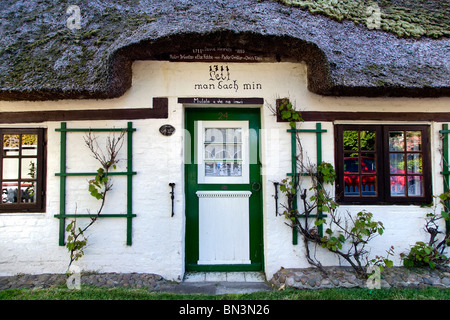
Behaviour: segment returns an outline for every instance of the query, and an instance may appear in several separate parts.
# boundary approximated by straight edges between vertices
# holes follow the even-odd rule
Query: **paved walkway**
[[[260,272],[196,272],[194,273],[187,273],[185,276],[184,281],[176,285],[162,286],[161,291],[166,291],[176,293],[201,293],[213,295],[216,294],[237,294],[271,290],[272,289],[270,285],[266,283],[264,274]]]

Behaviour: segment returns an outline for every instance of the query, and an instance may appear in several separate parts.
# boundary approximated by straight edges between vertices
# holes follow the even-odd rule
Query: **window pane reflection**
[[[363,130],[361,131],[360,132],[360,140],[361,150],[372,151],[376,150],[375,149],[375,131],[371,131]]]
[[[23,134],[22,137],[22,156],[36,156],[37,154],[37,135],[31,134]]]
[[[36,171],[37,165],[37,159],[35,158],[22,158],[21,161],[21,179],[36,179],[37,177],[37,169]]]
[[[389,150],[392,151],[404,151],[405,147],[404,144],[404,132],[402,131],[390,131],[389,134]]]
[[[408,154],[407,157],[407,172],[413,174],[422,173],[422,156],[421,154],[417,154],[413,153],[415,154]]]
[[[36,201],[35,186],[35,182],[23,182],[21,185],[21,202],[26,203],[33,203]]]
[[[423,194],[423,177],[421,176],[409,176],[408,179],[408,195],[411,196],[422,196]]]
[[[345,175],[344,178],[345,183],[345,187],[344,194],[347,196],[358,196],[360,195],[359,184],[359,175]]]
[[[404,162],[404,155],[403,153],[397,154],[399,153],[392,153],[389,155],[390,163],[390,173],[396,174],[400,174],[405,173]]]
[[[230,163],[219,161],[221,162],[206,162],[205,165],[205,176],[242,176],[242,163]]]
[[[19,155],[20,135],[14,135],[6,134],[4,135],[3,136],[3,156],[14,156]]]
[[[406,134],[406,139],[407,151],[421,151],[422,149],[422,140],[421,131],[407,131]]]
[[[347,173],[358,173],[359,171],[359,166],[358,153],[353,153],[351,154],[348,153],[344,154],[344,172]]]
[[[206,128],[205,131],[205,143],[216,143],[220,144],[225,143],[242,143],[242,128]]]
[[[376,191],[376,176],[362,176],[361,194],[364,196],[374,196],[377,194]]]
[[[343,130],[343,143],[344,155],[344,195],[349,196],[373,196],[377,195],[376,180],[377,169],[376,158],[376,130]]]
[[[2,185],[2,203],[17,203],[18,201],[18,183],[17,181],[15,182],[3,182]]]
[[[355,131],[351,130],[353,131],[345,131],[343,132],[343,136],[344,150],[359,150],[359,139],[358,135],[359,131]]]
[[[390,181],[390,186],[391,196],[395,197],[404,196],[406,195],[405,182],[405,176],[391,176]]]
[[[376,173],[376,167],[375,154],[373,153],[362,153],[361,156],[361,172],[364,173]]]
[[[243,157],[242,150],[242,128],[205,128],[204,154],[205,168],[205,176],[242,176],[242,161]]]
[[[215,145],[206,145],[205,148],[205,158],[206,160],[215,159],[222,160],[220,159],[233,160],[242,160],[242,153],[241,151],[242,145],[219,145],[213,144]]]

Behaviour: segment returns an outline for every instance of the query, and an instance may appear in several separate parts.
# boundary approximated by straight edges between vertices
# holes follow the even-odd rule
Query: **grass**
[[[247,294],[235,294],[215,295],[193,294],[187,295],[183,294],[163,293],[151,292],[144,289],[110,288],[105,288],[84,286],[79,290],[70,290],[63,286],[54,288],[12,289],[0,291],[0,300],[220,300],[224,301],[229,300],[282,300],[286,301],[301,300],[450,300],[450,289],[427,288],[423,289],[381,289],[377,290],[361,289],[337,289],[303,290],[265,291]]]

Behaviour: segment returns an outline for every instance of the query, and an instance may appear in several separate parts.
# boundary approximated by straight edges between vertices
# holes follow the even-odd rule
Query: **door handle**
[[[252,183],[251,187],[253,191],[260,191],[261,187],[261,184],[258,182],[256,181]]]

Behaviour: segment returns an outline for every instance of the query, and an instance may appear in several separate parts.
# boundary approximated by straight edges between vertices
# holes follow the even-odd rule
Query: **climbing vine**
[[[409,253],[401,253],[400,256],[402,258],[404,267],[420,267],[427,266],[433,269],[447,265],[450,261],[448,257],[444,253],[447,246],[450,245],[450,234],[440,230],[439,222],[442,220],[449,221],[450,219],[448,207],[448,200],[450,200],[450,193],[447,192],[435,197],[435,203],[432,205],[433,211],[427,214],[426,221],[424,229],[429,235],[428,243],[421,241],[416,242],[410,249]],[[437,213],[439,207],[441,208],[440,213]]]
[[[97,220],[101,216],[106,200],[108,192],[112,190],[112,182],[108,174],[111,170],[116,169],[116,166],[119,161],[118,155],[123,144],[123,139],[125,135],[125,131],[121,131],[119,137],[108,137],[106,141],[105,154],[97,143],[97,137],[93,136],[91,132],[84,138],[85,143],[91,152],[93,156],[101,165],[93,179],[88,181],[88,191],[92,197],[100,201],[100,205],[95,214],[92,215],[89,223],[82,228],[77,226],[77,218],[74,219],[67,225],[66,230],[68,233],[66,245],[70,255],[70,259],[68,269],[69,270],[73,262],[76,261],[84,255],[84,249],[87,244],[87,237],[85,233]],[[91,214],[89,210],[87,211]]]
[[[302,155],[296,155],[296,159],[299,175],[283,179],[280,184],[280,190],[287,200],[282,205],[284,209],[282,213],[288,220],[287,224],[302,236],[307,260],[312,265],[326,272],[321,263],[311,251],[310,245],[315,245],[324,248],[343,259],[350,264],[359,276],[365,278],[369,276],[369,267],[376,265],[381,268],[390,267],[394,264],[389,258],[393,253],[393,246],[386,251],[386,257],[377,256],[369,261],[368,243],[374,238],[383,234],[384,228],[382,222],[373,220],[373,214],[364,210],[352,216],[350,213],[342,214],[337,210],[339,206],[326,189],[336,181],[336,173],[331,163],[324,162],[314,165],[306,163]],[[303,121],[301,115],[287,99],[283,99],[279,102],[277,113],[283,121],[288,121],[291,127],[295,128],[297,122]],[[299,196],[303,204],[302,209],[297,209],[297,203]],[[320,212],[327,215],[327,219],[316,213]],[[304,188],[303,184],[309,184],[309,188]],[[325,228],[324,234],[320,231]],[[298,135],[296,141],[300,141]]]

